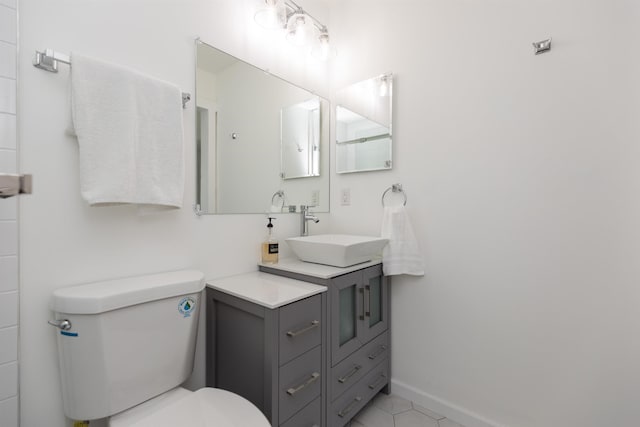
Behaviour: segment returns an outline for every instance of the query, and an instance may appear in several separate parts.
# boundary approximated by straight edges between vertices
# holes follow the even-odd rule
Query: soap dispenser
[[[272,217],[268,217],[269,223],[267,224],[268,232],[267,239],[262,244],[262,263],[269,264],[276,264],[278,261],[279,246],[278,241],[274,238],[273,233],[273,227],[272,220],[277,219]]]

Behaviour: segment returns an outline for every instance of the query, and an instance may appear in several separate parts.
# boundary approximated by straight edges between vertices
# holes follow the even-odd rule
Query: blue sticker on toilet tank
[[[195,300],[191,297],[184,297],[179,303],[178,307],[178,311],[186,318],[186,317],[190,317],[191,313],[195,310],[196,304]]]
[[[60,330],[60,334],[66,336],[73,337],[77,337],[78,335],[79,334],[75,332],[71,332],[62,330],[61,332]]]

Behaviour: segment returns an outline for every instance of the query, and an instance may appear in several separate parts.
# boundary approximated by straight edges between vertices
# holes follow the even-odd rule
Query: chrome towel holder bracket
[[[537,55],[550,51],[552,46],[552,37],[548,38],[548,39],[532,43],[534,48],[534,54]]]
[[[285,194],[283,190],[278,190],[272,195],[271,202],[271,207],[276,206],[276,201],[279,197],[280,201],[280,206],[278,206],[280,209],[284,209],[285,201]]]
[[[385,197],[389,191],[392,191],[392,193],[402,193],[404,200],[403,205],[406,206],[407,200],[407,196],[402,187],[402,184],[398,183],[397,183],[395,184],[394,184],[383,192],[381,199],[382,206],[385,207]]]

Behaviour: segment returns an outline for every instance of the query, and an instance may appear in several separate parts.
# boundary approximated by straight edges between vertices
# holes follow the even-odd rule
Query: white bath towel
[[[381,237],[389,239],[388,243],[383,250],[383,271],[386,276],[404,274],[420,276],[424,275],[424,269],[422,256],[419,249],[418,243],[409,220],[405,207],[401,205],[385,207],[383,217],[381,232]]]
[[[72,53],[71,81],[73,126],[79,145],[80,180],[81,194],[90,205],[121,204],[157,205],[181,208],[183,202],[184,180],[183,135],[181,90],[174,85],[151,78],[129,69]]]

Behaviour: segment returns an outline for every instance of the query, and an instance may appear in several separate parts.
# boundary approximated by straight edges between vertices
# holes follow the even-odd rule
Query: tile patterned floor
[[[463,426],[446,418],[445,417],[419,405],[394,395],[387,395],[380,393],[366,406],[357,414],[348,426],[351,427],[463,427]]]

